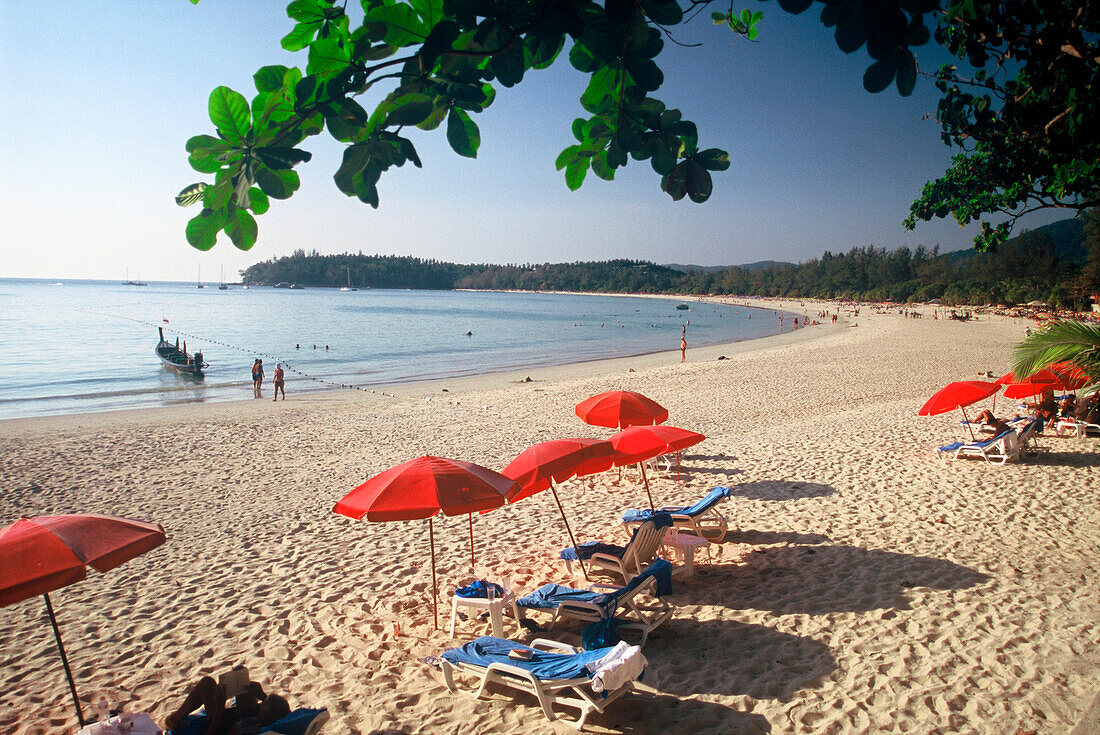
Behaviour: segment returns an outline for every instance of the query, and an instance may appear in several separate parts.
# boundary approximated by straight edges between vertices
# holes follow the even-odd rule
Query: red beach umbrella
[[[1082,368],[1072,362],[1064,361],[1050,365],[1049,370],[1059,377],[1062,389],[1069,391],[1076,391],[1090,382],[1090,377]]]
[[[464,461],[427,456],[422,456],[386,470],[371,478],[350,492],[334,506],[333,512],[357,519],[379,522],[428,518],[433,582],[433,609],[436,630],[438,627],[438,590],[436,577],[433,516],[441,512],[449,516],[465,513],[470,515],[471,564],[474,564],[472,513],[504,506],[507,497],[520,491],[515,481],[482,466]]]
[[[84,579],[89,565],[101,572],[106,572],[139,555],[164,543],[166,536],[163,526],[106,515],[87,514],[22,518],[0,530],[0,605],[6,606],[39,595],[43,595],[81,726],[85,724],[71,671],[65,653],[59,629],[48,593]]]
[[[662,423],[668,419],[668,411],[658,404],[640,393],[629,391],[608,391],[588,398],[575,406],[575,414],[587,424],[611,428],[623,428],[636,425],[650,425]]]
[[[1004,394],[1006,398],[1015,399],[1027,398],[1046,391],[1052,391],[1062,388],[1060,376],[1048,368],[1044,368],[1027,377],[1018,379],[1011,372],[999,379],[1006,387]]]
[[[520,490],[508,499],[511,504],[547,489],[551,490],[573,547],[577,550],[577,544],[554,485],[575,476],[581,476],[607,470],[613,465],[613,447],[609,441],[592,439],[559,439],[536,444],[523,451],[502,471],[503,475],[516,481]],[[587,579],[587,572],[582,561],[581,567]]]
[[[649,459],[695,445],[704,440],[705,436],[699,433],[677,427],[665,426],[631,426],[611,436],[609,440],[615,451],[614,464],[618,466],[637,463],[640,469],[652,510],[654,505],[643,463]]]
[[[921,416],[933,416],[959,409],[991,396],[999,390],[1002,383],[981,381],[956,381],[949,384],[932,396],[917,413]]]
[[[949,384],[932,396],[917,413],[921,416],[933,416],[952,411],[956,409],[962,409],[964,420],[968,421],[965,412],[964,407],[995,394],[1001,387],[1000,382],[974,381],[956,381]],[[973,440],[973,430],[969,429]]]

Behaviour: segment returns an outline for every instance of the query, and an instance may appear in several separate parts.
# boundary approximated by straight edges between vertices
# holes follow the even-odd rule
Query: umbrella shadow
[[[830,485],[814,482],[790,480],[758,480],[738,484],[731,487],[732,494],[755,500],[780,501],[821,497],[832,495],[838,493],[836,489]]]
[[[1023,463],[1029,465],[1067,467],[1100,467],[1100,454],[1095,452],[1055,451],[1042,451],[1024,458]]]
[[[989,576],[947,560],[841,545],[812,547],[805,546],[773,547],[753,550],[737,564],[700,565],[696,573],[703,583],[678,588],[685,596],[684,601],[695,604],[720,604],[736,609],[748,608],[772,611],[777,614],[821,614],[839,612],[862,612],[885,609],[910,610],[907,589],[921,587],[942,590],[960,590],[989,581]]]
[[[690,723],[690,733],[701,735],[766,735],[774,729],[763,715],[746,712],[715,702],[682,699],[677,693],[650,691],[644,685],[641,690],[625,698],[611,707],[603,715],[594,715],[590,722],[613,732],[638,735],[648,735],[655,732],[677,732],[685,729],[685,724]]]
[[[780,632],[766,626],[736,621],[674,619],[653,633],[646,651],[652,673],[651,684],[663,691],[682,696],[705,694],[728,696],[746,695],[759,700],[786,699],[803,689],[814,688],[837,668],[836,659],[827,645],[812,638]],[[683,655],[684,650],[692,651],[692,656]]]
[[[827,543],[832,540],[825,535],[809,533],[764,531],[751,529],[728,530],[723,543],[739,543],[755,545],[793,544],[810,545]]]

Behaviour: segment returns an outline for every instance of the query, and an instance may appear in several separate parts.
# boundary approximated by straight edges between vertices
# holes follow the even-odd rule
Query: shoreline
[[[673,362],[679,350],[667,350],[630,356],[602,358],[516,369],[509,369],[464,376],[379,384],[372,387],[352,388],[335,387],[314,389],[294,394],[294,383],[309,380],[290,375],[287,384],[296,400],[324,400],[324,396],[361,394],[385,397],[419,395],[422,391],[445,386],[451,392],[483,389],[500,381],[519,382],[530,375],[534,381],[597,375],[621,369],[641,369]],[[0,418],[0,435],[6,429],[17,431],[26,430],[28,423],[53,421],[56,426],[64,425],[80,417],[111,416],[129,417],[146,412],[183,411],[193,407],[262,403],[264,398],[242,397],[204,401],[197,399],[184,402],[151,406],[20,417]],[[741,345],[777,340],[781,342],[797,343],[808,337],[783,340],[788,336],[801,334],[805,328],[779,334],[688,348],[689,362],[692,356],[702,354],[701,360],[714,359],[723,353],[736,354],[747,349]],[[659,294],[593,294],[578,292],[522,292],[502,291],[502,293],[547,293],[559,295],[603,295],[617,297],[649,298],[676,301],[718,302],[729,306],[773,310],[773,306],[752,304],[750,299],[735,299],[723,297],[678,296],[670,297]],[[241,380],[242,392],[249,392],[249,382]],[[270,391],[270,386],[265,384],[265,398]],[[768,343],[756,347],[760,349],[772,346]],[[818,328],[833,327],[822,323]],[[786,312],[790,310],[774,308]]]

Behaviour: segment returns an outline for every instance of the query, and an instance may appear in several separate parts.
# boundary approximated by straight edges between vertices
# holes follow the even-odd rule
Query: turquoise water
[[[257,356],[263,359],[269,381],[276,362],[288,364],[288,393],[345,386],[367,387],[420,380],[463,376],[679,349],[681,326],[688,321],[689,348],[771,335],[779,331],[778,320],[768,311],[693,302],[689,311],[676,310],[679,300],[579,295],[437,291],[240,288],[196,288],[195,283],[151,283],[143,288],[112,282],[0,279],[0,419],[251,398],[249,367]],[[154,351],[160,325],[170,340],[179,336],[190,352],[201,351],[210,365],[203,379],[188,378],[162,366]]]

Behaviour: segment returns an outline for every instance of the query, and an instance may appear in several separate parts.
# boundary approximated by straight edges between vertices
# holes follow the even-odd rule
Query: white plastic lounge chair
[[[1011,460],[1018,459],[1020,452],[1019,435],[1016,430],[1010,428],[990,439],[984,441],[968,443],[958,442],[940,447],[936,450],[942,455],[949,454],[949,458],[953,461],[963,457],[975,457],[984,459],[987,463],[996,464],[1003,464]]]
[[[550,626],[554,627],[559,618],[571,618],[590,623],[606,620],[612,616],[622,620],[615,628],[615,633],[634,632],[640,636],[639,646],[644,646],[650,633],[673,616],[674,608],[661,597],[671,594],[671,563],[659,558],[652,565],[623,586],[619,586],[597,583],[584,590],[548,584],[516,601],[521,613],[528,610],[554,611]],[[665,574],[663,582],[658,577]]]
[[[441,667],[447,689],[453,693],[460,691],[454,679],[457,671],[477,678],[476,691],[469,691],[477,698],[482,698],[491,683],[529,693],[535,696],[548,720],[555,721],[559,716],[554,707],[579,710],[577,719],[567,723],[579,730],[583,728],[588,716],[593,712],[602,713],[606,707],[633,689],[634,683],[641,675],[647,662],[638,647],[596,649],[586,652],[563,643],[537,638],[528,646],[501,638],[481,637],[459,648],[450,649],[442,654]],[[513,651],[529,652],[530,660],[517,659],[508,654]],[[605,687],[604,675],[625,681]],[[600,663],[616,652],[626,653],[614,662]],[[588,670],[590,663],[596,671]]]
[[[691,506],[668,506],[660,508],[658,512],[668,512],[671,516],[674,527],[677,531],[690,534],[704,538],[713,544],[720,544],[724,541],[729,530],[727,520],[717,509],[717,504],[731,495],[729,487],[716,486],[698,502]],[[644,510],[627,510],[622,517],[623,525],[628,535],[652,515],[652,511]],[[722,547],[718,547],[719,554]]]
[[[625,547],[619,547],[607,544],[600,544],[595,552],[587,549],[585,544],[580,544],[581,560],[589,562],[589,569],[603,569],[614,573],[622,578],[624,584],[628,583],[633,577],[641,573],[644,567],[655,558],[665,534],[671,524],[669,517],[663,514],[656,519],[641,524]],[[573,546],[569,547],[560,553],[568,574],[573,575],[572,562],[577,561]]]
[[[1071,417],[1063,417],[1056,421],[1054,427],[1055,432],[1060,436],[1066,435],[1083,439],[1087,437],[1090,432],[1100,433],[1100,424],[1091,423]]]

